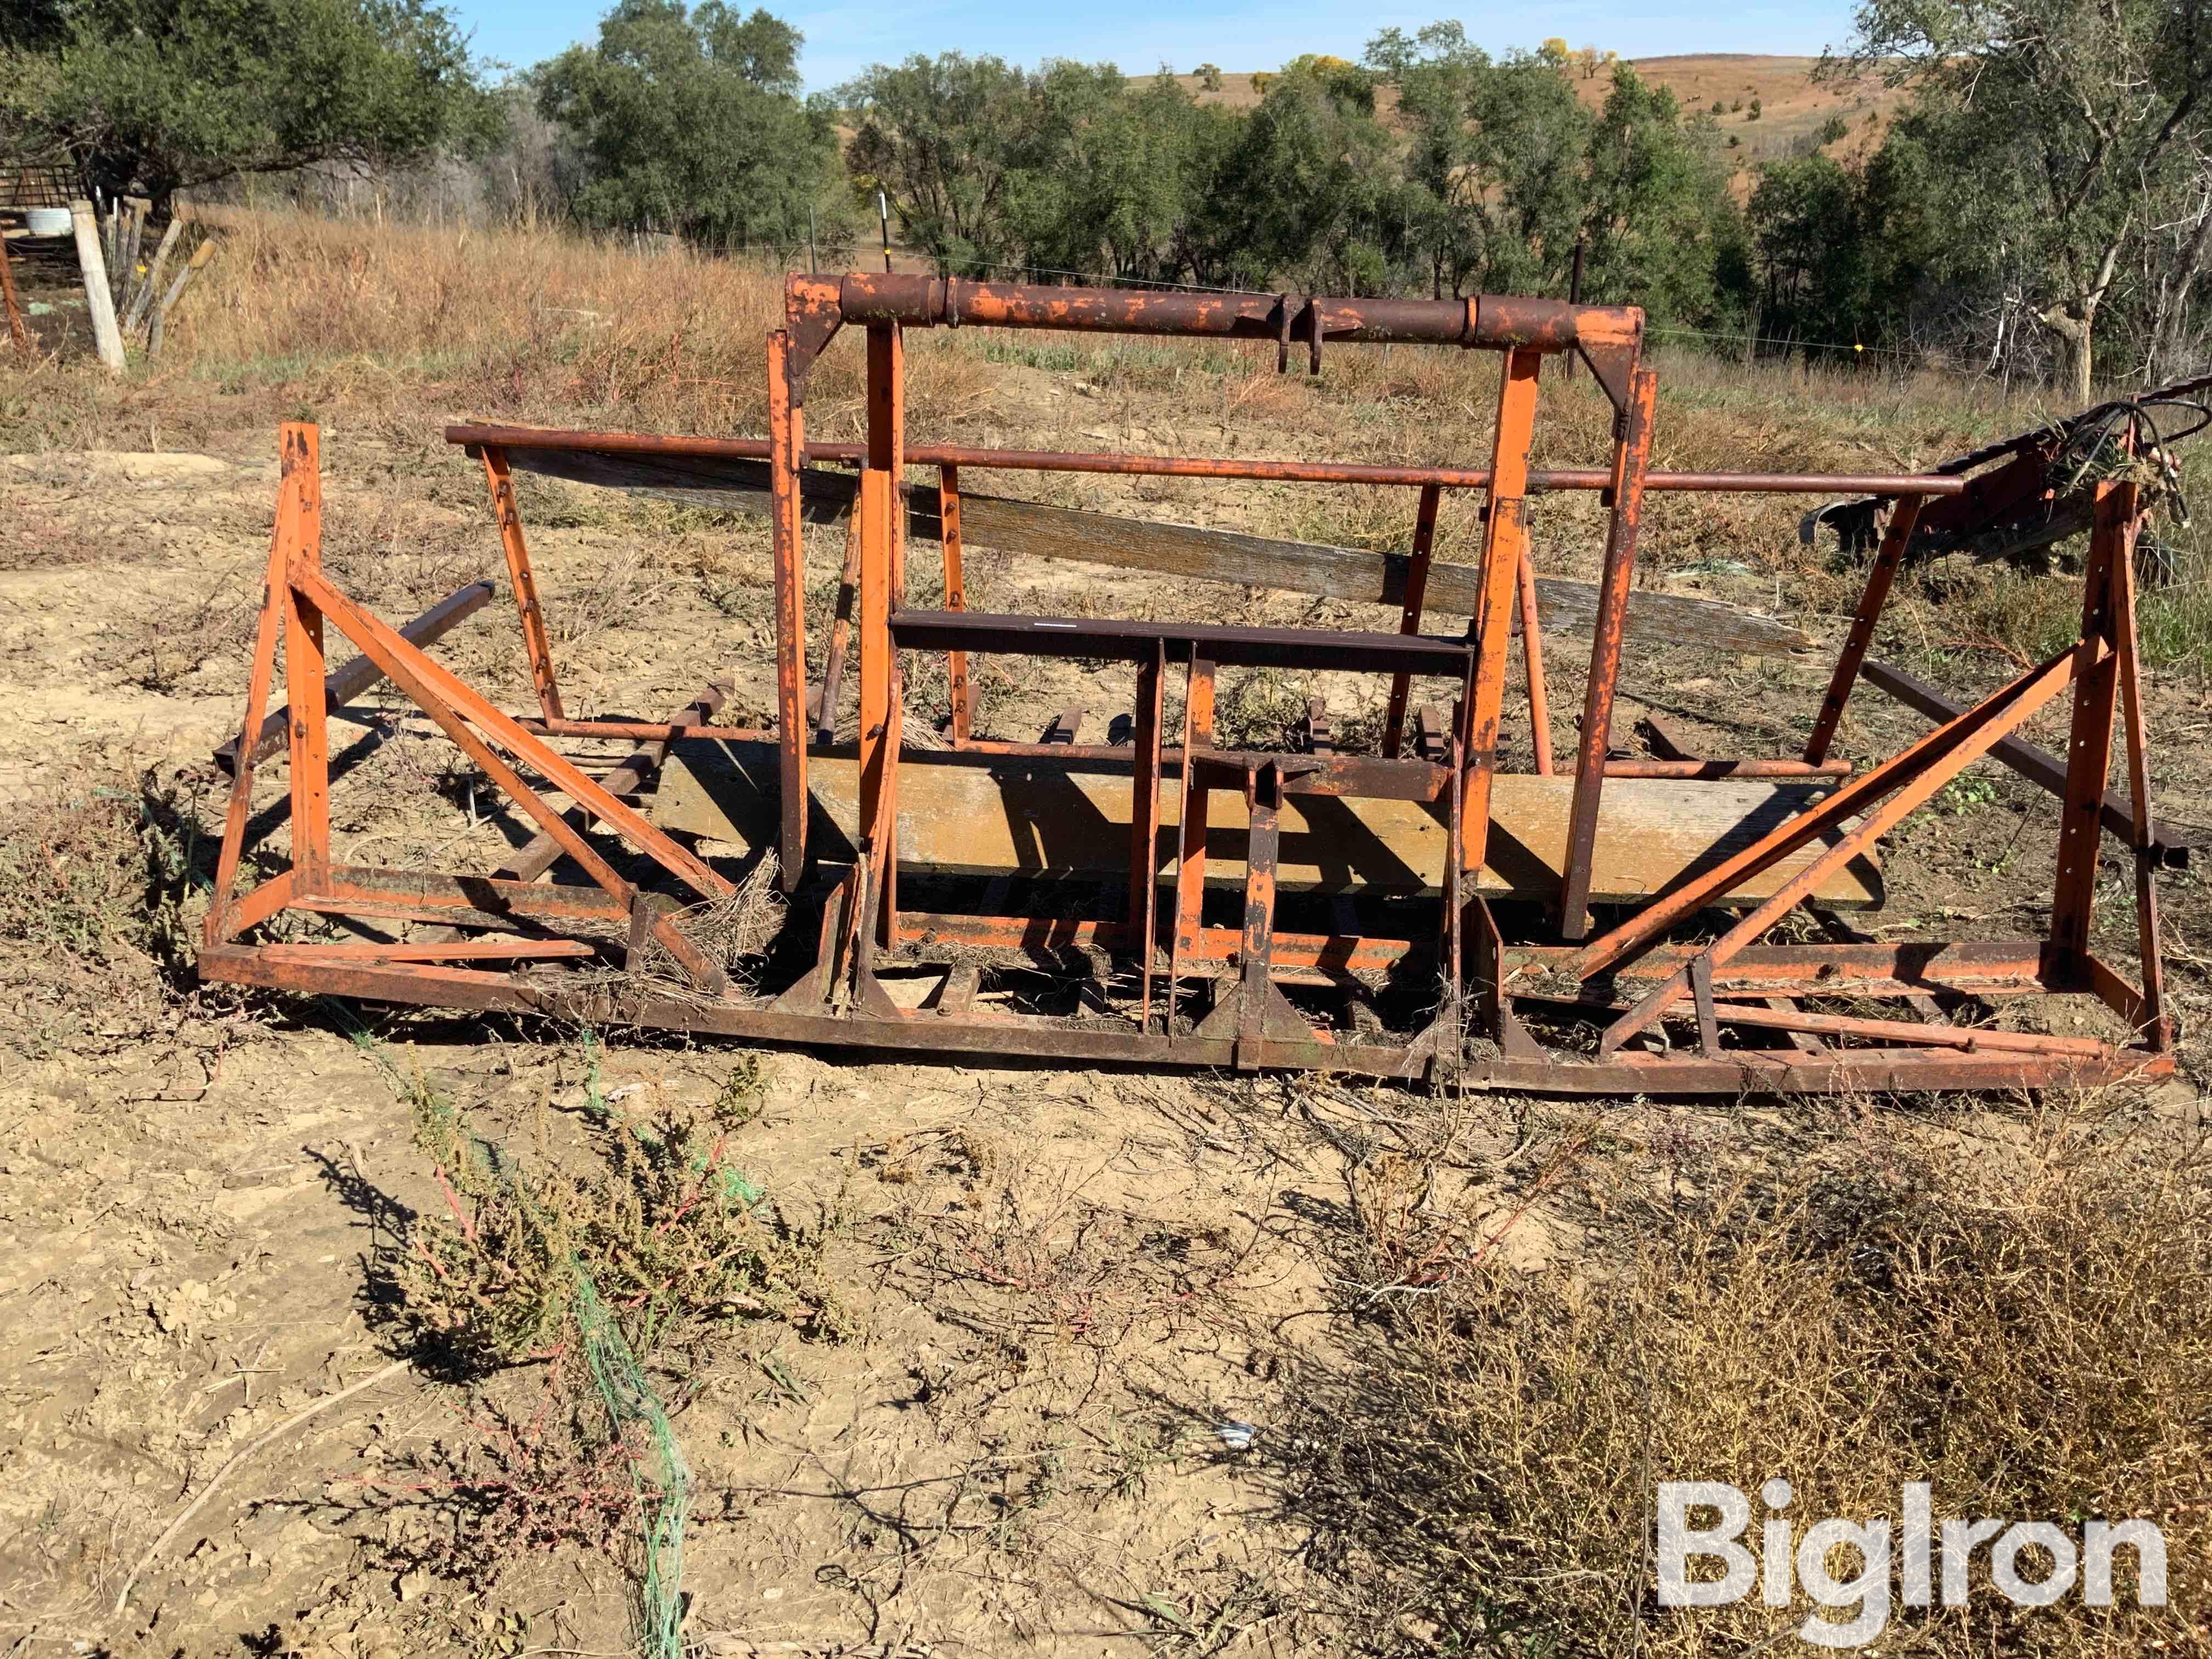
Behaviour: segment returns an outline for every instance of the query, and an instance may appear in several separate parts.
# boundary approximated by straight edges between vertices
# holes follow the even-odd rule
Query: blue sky
[[[1369,38],[1389,25],[1412,30],[1452,11],[1442,5],[1407,9],[1386,3],[1370,9],[1296,0],[1125,0],[1101,9],[1093,3],[1072,9],[1027,0],[998,9],[921,0],[810,5],[768,0],[769,9],[801,29],[807,40],[801,66],[811,90],[833,88],[867,64],[950,49],[997,55],[1028,66],[1052,56],[1116,62],[1127,73],[1150,73],[1164,60],[1182,72],[1209,60],[1232,72],[1271,68],[1303,52],[1330,52],[1356,59]],[[1663,0],[1561,0],[1499,17],[1462,11],[1470,37],[1494,51],[1558,36],[1638,57],[1696,52],[1812,54],[1846,41],[1854,6],[1844,0],[1741,7],[1669,4]],[[609,0],[447,0],[450,10],[473,31],[477,54],[525,68],[575,42],[591,40]]]

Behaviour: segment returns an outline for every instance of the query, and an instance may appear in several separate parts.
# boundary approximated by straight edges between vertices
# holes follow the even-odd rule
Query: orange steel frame
[[[286,426],[276,523],[201,970],[208,978],[416,1005],[553,1012],[800,1043],[1231,1067],[1311,1067],[1574,1093],[2021,1087],[2166,1073],[2174,1036],[2162,1006],[2151,820],[2134,621],[2133,544],[2144,514],[2135,485],[2100,483],[2077,641],[1863,773],[1828,758],[1923,500],[1961,488],[1956,478],[1890,479],[1899,501],[1802,760],[1724,763],[1736,775],[1848,778],[1810,808],[1589,935],[1592,843],[1610,759],[1610,729],[1651,446],[1656,378],[1643,361],[1640,312],[1509,298],[1438,302],[1138,295],[884,276],[794,277],[767,351],[782,884],[820,906],[795,905],[774,989],[744,993],[684,933],[667,886],[699,902],[729,896],[733,883],[623,799],[683,736],[769,736],[714,726],[719,689],[665,724],[566,716],[504,450],[459,431],[482,455],[539,713],[511,716],[429,656],[422,620],[396,630],[343,593],[323,570],[315,429]],[[945,602],[927,610],[907,604],[904,329],[957,325],[1206,336],[1304,340],[1317,372],[1325,343],[1419,340],[1503,355],[1493,452],[1483,471],[1293,465],[1317,483],[1373,472],[1419,492],[1400,631],[1392,635],[983,615],[965,607],[957,460],[936,459]],[[985,915],[904,908],[896,834],[906,652],[947,653],[954,745],[1077,766],[1110,752],[1131,765],[1130,872],[1113,913],[1019,913],[1000,898]],[[1537,770],[1553,768],[1527,519],[1538,385],[1547,357],[1582,357],[1617,416],[1609,466],[1545,478],[1602,489],[1611,517],[1574,769],[1565,871],[1536,937],[1510,943],[1472,878],[1486,860],[1512,623],[1520,619]],[[1974,943],[1762,945],[1776,921],[2041,708],[2070,690],[2073,708],[2050,937]],[[538,828],[538,839],[493,874],[427,874],[337,863],[331,854],[325,636],[343,633]],[[1345,910],[1325,933],[1282,927],[1274,884],[1285,800],[1318,794],[1430,801],[1449,828],[1443,894],[1425,938],[1370,937]],[[809,696],[804,611],[805,393],[813,362],[846,323],[865,332],[866,434],[824,674]],[[1233,665],[1346,669],[1390,679],[1380,755],[1238,751],[1215,745],[1217,673]],[[1108,658],[1133,665],[1137,688],[1129,744],[1109,749],[994,743],[975,735],[972,656],[981,653]],[[1844,1013],[1806,1002],[2070,994],[2098,997],[2135,1032],[2125,1044]],[[815,866],[807,845],[809,756],[829,744],[848,659],[857,656],[860,835],[849,866]],[[2123,720],[2141,985],[2096,954],[2091,934],[2115,727]],[[1444,489],[1484,490],[1478,611],[1463,638],[1422,633],[1424,591]],[[247,893],[235,891],[281,641],[288,719],[291,866]],[[1427,975],[1426,1016],[1389,1040],[1319,1024],[1297,1000],[1316,987],[1406,971]],[[1211,796],[1242,793],[1250,824],[1241,926],[1208,925],[1204,912]],[[979,972],[1083,978],[1105,1010],[1087,1022],[1030,1017],[978,1006]],[[420,920],[478,932],[441,942],[251,943],[249,935],[286,909],[382,927]],[[681,991],[562,986],[556,964],[592,957],[636,966],[652,940],[687,983]],[[1833,836],[1808,866],[1711,938],[1679,937],[1732,891],[1805,846]],[[1455,681],[1457,716],[1424,756],[1402,752],[1414,678]],[[595,780],[546,741],[554,735],[646,739],[620,773]],[[1097,471],[1120,458],[969,452],[969,464]],[[930,1006],[902,1008],[884,977],[928,962],[945,970]],[[1555,1056],[1530,1031],[1529,1019],[1594,1026],[1595,1053]],[[1286,465],[1172,458],[1158,466],[1189,476],[1259,477]],[[1162,787],[1176,789],[1182,811],[1162,892]],[[1163,743],[1164,694],[1181,678],[1184,742]],[[533,880],[565,855],[591,885]]]

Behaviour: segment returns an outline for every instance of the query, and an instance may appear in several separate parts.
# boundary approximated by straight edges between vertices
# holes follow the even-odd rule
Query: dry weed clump
[[[662,1396],[672,1377],[690,1377],[705,1342],[738,1319],[780,1317],[830,1339],[843,1334],[842,1316],[813,1243],[801,1242],[736,1162],[731,1140],[757,1109],[758,1072],[744,1064],[700,1121],[672,1112],[647,1123],[617,1109],[599,1090],[597,1043],[586,1035],[587,1146],[565,1157],[551,1151],[544,1103],[528,1162],[469,1132],[454,1105],[421,1076],[390,1073],[411,1105],[416,1146],[429,1160],[441,1204],[410,1221],[388,1279],[400,1322],[412,1328],[423,1358],[474,1386],[457,1431],[387,1477],[333,1483],[363,1489],[368,1506],[385,1511],[390,1559],[484,1587],[527,1555],[572,1547],[623,1559],[633,1575],[648,1651],[671,1651],[681,1616],[682,1534],[690,1500],[690,1470]]]
[[[1304,1380],[1304,1435],[1280,1468],[1285,1509],[1320,1529],[1316,1558],[1362,1615],[1362,1651],[1711,1654],[1789,1644],[1813,1608],[1801,1584],[1791,1606],[1668,1609],[1656,1605],[1649,1528],[1658,1480],[1790,1481],[1796,1539],[1818,1517],[1898,1517],[1903,1482],[1931,1481],[1936,1516],[2047,1520],[2077,1532],[2086,1518],[2150,1518],[2166,1535],[2172,1607],[2137,1609],[2124,1553],[2113,1608],[2015,1607],[1989,1584],[1987,1553],[1978,1554],[1966,1607],[1893,1607],[1884,1650],[1956,1656],[2199,1650],[2206,1633],[2212,1517],[2212,1304],[2202,1241],[2212,1222],[2212,1162],[2202,1140],[2154,1138],[2107,1104],[2048,1109],[1975,1145],[1927,1129],[1903,1128],[1884,1146],[1734,1180],[1703,1162],[1703,1188],[1674,1172],[1672,1209],[1643,1186],[1610,1200],[1612,1231],[1632,1241],[1612,1268],[1571,1259],[1531,1273],[1404,1232],[1421,1206],[1364,1196],[1362,1233],[1341,1264],[1364,1325],[1342,1359]]]
[[[167,696],[178,695],[212,660],[246,657],[250,653],[258,622],[256,596],[241,580],[226,574],[203,589],[160,605],[143,618],[111,626],[94,653],[94,665],[116,674],[127,684]]]
[[[1288,746],[1291,731],[1307,713],[1310,693],[1288,672],[1268,668],[1247,671],[1232,678],[1226,677],[1217,700],[1215,716],[1216,743],[1220,747],[1243,750],[1275,750]]]
[[[215,844],[201,834],[199,814],[177,782],[118,761],[87,759],[41,787],[0,804],[0,982],[13,1002],[9,1039],[18,1046],[43,1048],[71,1028],[143,1024],[157,1018],[173,988],[189,971],[204,888],[211,877]]]
[[[575,1352],[580,1299],[597,1296],[641,1362],[736,1318],[774,1316],[834,1334],[834,1303],[809,1250],[796,1243],[752,1181],[737,1167],[729,1128],[670,1115],[648,1126],[587,1093],[598,1157],[585,1167],[529,1166],[467,1132],[452,1103],[417,1079],[411,1088],[416,1146],[431,1160],[446,1212],[426,1214],[411,1235],[400,1279],[408,1321],[452,1364],[468,1374]]]
[[[1158,1334],[1221,1317],[1240,1296],[1255,1240],[1238,1243],[1223,1226],[1168,1226],[1085,1196],[1085,1178],[1071,1170],[1049,1169],[975,1130],[960,1129],[900,1137],[863,1153],[861,1162],[884,1184],[909,1191],[890,1218],[897,1256],[926,1284],[930,1304],[972,1303],[974,1328],[1001,1331],[1017,1370],[1030,1365],[1032,1345],[1110,1352],[1139,1332]]]
[[[782,927],[787,902],[778,884],[779,861],[772,848],[763,854],[729,894],[693,906],[676,915],[675,925],[690,942],[741,982],[751,984],[763,956]],[[664,977],[675,964],[663,964]]]

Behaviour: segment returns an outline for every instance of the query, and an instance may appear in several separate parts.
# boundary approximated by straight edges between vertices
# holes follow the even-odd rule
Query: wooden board
[[[1126,872],[1131,821],[1132,768],[1104,761],[1061,762],[934,750],[902,754],[897,773],[900,858],[906,866],[962,874],[1117,878]],[[1597,902],[1637,902],[1689,871],[1708,867],[1825,794],[1822,786],[1757,781],[1609,779],[1602,793],[1591,896]],[[1441,804],[1291,795],[1282,807],[1279,885],[1295,891],[1440,892],[1447,831]],[[757,849],[777,838],[778,757],[772,743],[679,742],[667,764],[650,814],[657,825]],[[1479,885],[1489,896],[1551,900],[1559,890],[1573,779],[1509,773],[1493,780],[1490,856]],[[810,853],[832,864],[851,860],[858,817],[858,764],[850,744],[811,754]],[[1242,886],[1247,817],[1240,794],[1215,792],[1208,831],[1209,880]],[[1825,907],[1870,908],[1881,902],[1879,869],[1863,859],[1830,878],[1814,896]],[[1756,902],[1812,860],[1833,838],[1802,849],[1732,894],[1729,902]],[[1162,781],[1158,867],[1170,871],[1180,821],[1179,781],[1171,767]]]
[[[960,521],[965,545],[1202,580],[1267,587],[1395,607],[1403,604],[1408,556],[1294,542],[1234,532],[1127,518],[963,491]],[[695,505],[766,514],[769,501],[767,463],[733,459],[622,455],[510,447],[510,468]],[[1629,635],[1756,654],[1786,655],[1814,648],[1817,641],[1798,629],[1718,601],[1638,588],[1629,595]],[[1586,633],[1593,625],[1598,599],[1596,584],[1540,575],[1536,583],[1540,621],[1547,629]],[[848,514],[856,487],[854,474],[810,467],[802,471],[802,512],[809,523],[838,523]],[[1474,568],[1439,562],[1431,568],[1425,602],[1432,612],[1470,617],[1479,605],[1479,574]],[[910,492],[908,533],[917,540],[941,540],[933,489],[923,486]]]

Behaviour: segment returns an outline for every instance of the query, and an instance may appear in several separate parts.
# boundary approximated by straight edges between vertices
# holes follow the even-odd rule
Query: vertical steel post
[[[2112,760],[2113,729],[2118,701],[2120,656],[2116,647],[2116,599],[2119,588],[2112,567],[2132,557],[2136,526],[2134,488],[2100,479],[2094,486],[2093,525],[2078,653],[2053,908],[2053,941],[2086,976],[2083,961],[2089,951],[2102,831],[2101,812]]]
[[[1184,953],[1195,948],[1200,920],[1206,856],[1206,794],[1194,786],[1196,751],[1212,742],[1214,668],[1193,646],[1187,670],[1183,749],[1178,782],[1178,817],[1173,911],[1169,919],[1169,974],[1163,1034],[1173,1043],[1179,979]]]
[[[1209,812],[1208,790],[1196,781],[1195,756],[1213,745],[1217,671],[1212,659],[1194,653],[1188,672],[1183,738],[1183,795],[1176,886],[1176,950],[1183,956],[1194,955],[1198,950],[1204,891]]]
[[[1543,641],[1532,554],[1524,544],[1518,576],[1518,608],[1521,623],[1534,763],[1537,775],[1553,775],[1554,761],[1549,721],[1548,698],[1543,658]]]
[[[1152,658],[1139,667],[1133,720],[1132,817],[1127,921],[1134,942],[1139,978],[1140,1031],[1148,1030],[1155,942],[1159,861],[1161,738],[1165,671],[1164,642],[1155,641]]]
[[[300,494],[299,453],[286,428],[280,433],[280,478],[270,550],[265,570],[264,596],[228,803],[210,908],[203,927],[204,942],[211,947],[233,938],[234,890],[250,817],[258,741],[274,681],[281,625],[289,611],[289,568],[292,550],[297,537]]]
[[[939,505],[945,610],[957,611],[966,610],[959,484],[957,467],[949,464],[940,466]],[[967,743],[972,735],[974,698],[968,654],[961,650],[947,653],[948,683],[951,742],[956,748]]]
[[[767,335],[767,366],[778,695],[777,732],[779,750],[781,818],[781,883],[787,892],[797,889],[805,872],[808,805],[803,516],[799,472],[804,450],[804,413],[791,394],[789,333],[779,329]],[[825,724],[835,719],[826,684],[822,718]]]
[[[1441,496],[1441,486],[1431,483],[1421,486],[1413,546],[1406,573],[1401,634],[1413,635],[1420,630]],[[1401,754],[1403,726],[1410,696],[1411,673],[1401,672],[1393,677],[1382,739],[1382,755],[1395,758]]]
[[[2134,563],[2131,545],[2128,556],[2113,562],[2115,646],[2118,654],[2119,701],[2125,720],[2125,758],[2130,797],[2130,842],[2134,858],[2141,998],[2137,1023],[2154,1050],[2163,1053],[2172,1046],[2173,1030],[2163,1011],[2161,949],[2157,895],[2152,876],[2157,862],[2147,753],[2148,737],[2144,720],[2136,617]],[[2141,508],[2137,486],[2129,483],[2116,491],[2112,510],[2134,526]]]
[[[872,848],[874,877],[883,896],[874,909],[881,939],[889,939],[896,931],[896,817],[891,804],[896,791],[898,679],[890,640],[890,617],[900,602],[902,532],[903,392],[902,339],[896,324],[874,324],[867,326],[866,459],[860,478],[861,543],[860,556],[860,829],[864,837],[882,830],[888,844]]]
[[[545,719],[558,720],[564,718],[547,632],[505,450],[487,445],[483,451],[483,461],[520,623],[523,639],[538,700]]]
[[[321,513],[318,428],[312,424],[288,423],[283,429],[283,441],[291,463],[297,502],[295,537],[289,554],[285,585],[284,655],[289,714],[292,860],[299,892],[320,892],[327,884],[331,862],[323,615],[299,590],[303,580],[320,574]]]
[[[1613,461],[1611,520],[1593,641],[1561,892],[1559,932],[1565,940],[1581,940],[1589,932],[1588,896],[1612,714],[1650,456],[1656,375],[1641,367],[1633,373]]]
[[[1270,760],[1246,775],[1249,823],[1245,911],[1239,956],[1239,983],[1235,1064],[1237,1070],[1255,1069],[1274,995],[1271,975],[1282,791],[1280,769]]]
[[[1460,827],[1462,877],[1471,883],[1480,873],[1486,856],[1491,783],[1494,775],[1514,605],[1526,544],[1526,482],[1542,355],[1523,347],[1508,354],[1502,374],[1484,546],[1480,570],[1480,606],[1470,633],[1475,646],[1472,680],[1462,700],[1460,732],[1464,776]],[[1459,895],[1447,894],[1447,904],[1457,905]]]

